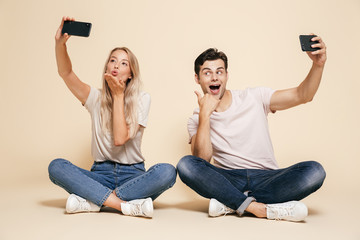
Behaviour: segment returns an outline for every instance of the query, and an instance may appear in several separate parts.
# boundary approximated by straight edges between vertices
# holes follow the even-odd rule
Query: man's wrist
[[[312,67],[312,69],[319,71],[323,71],[324,69],[325,63],[321,64],[317,64],[313,62]]]
[[[199,116],[200,117],[204,119],[210,119],[210,117],[212,113],[212,112],[201,110],[203,109],[200,109]]]

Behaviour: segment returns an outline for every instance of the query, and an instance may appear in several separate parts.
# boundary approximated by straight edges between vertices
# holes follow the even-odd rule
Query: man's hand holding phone
[[[325,63],[327,58],[326,53],[326,46],[321,37],[318,36],[313,34],[309,34],[311,35],[301,35],[299,36],[301,45],[303,51],[307,51],[306,52],[315,65],[322,67],[323,67]]]

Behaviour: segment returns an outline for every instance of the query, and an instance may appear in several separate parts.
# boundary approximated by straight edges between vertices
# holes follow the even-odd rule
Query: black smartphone
[[[80,36],[85,37],[89,37],[92,25],[92,24],[87,22],[69,21],[64,21],[63,29],[62,30],[62,34],[67,33],[70,35]]]
[[[317,47],[316,48],[312,48],[311,45],[318,43],[320,42],[318,41],[311,41],[312,38],[318,36],[316,35],[300,35],[299,37],[302,50],[303,51],[315,51],[321,49]]]

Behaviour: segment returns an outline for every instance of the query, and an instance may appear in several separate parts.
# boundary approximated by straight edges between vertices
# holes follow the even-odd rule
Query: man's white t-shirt
[[[275,91],[269,88],[257,87],[259,88],[250,88],[243,90],[231,90],[232,102],[229,108],[223,112],[213,112],[210,118],[210,136],[213,149],[213,157],[215,166],[226,169],[278,169],[278,165],[275,159],[272,143],[270,137],[268,126],[267,116],[270,111],[270,100],[272,95]],[[188,121],[188,131],[191,139],[197,133],[199,118],[199,109],[198,107]]]
[[[115,146],[112,134],[103,132],[101,125],[101,117],[100,110],[101,102],[100,100],[101,90],[91,87],[90,93],[84,105],[91,115],[92,125],[92,137],[91,152],[95,162],[101,162],[109,160],[123,164],[132,164],[139,163],[144,161],[141,151],[141,142],[144,129],[147,124],[151,99],[148,93],[141,92],[139,97],[138,124],[144,127],[140,127],[135,137],[129,140],[123,146]]]

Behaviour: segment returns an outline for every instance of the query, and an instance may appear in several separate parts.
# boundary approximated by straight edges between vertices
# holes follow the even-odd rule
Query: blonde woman
[[[103,85],[101,90],[92,87],[81,81],[73,71],[71,62],[67,51],[66,44],[70,36],[66,34],[60,34],[65,20],[74,21],[74,18],[64,17],[55,37],[56,43],[56,57],[59,74],[63,79],[69,89],[90,113],[92,122],[92,155],[94,159],[94,163],[90,171],[78,167],[64,159],[54,159],[49,166],[49,176],[52,182],[61,187],[71,194],[66,202],[66,212],[70,213],[87,212],[99,212],[102,206],[107,206],[119,210],[125,215],[152,217],[153,213],[153,206],[152,201],[163,192],[174,185],[176,178],[176,170],[171,164],[156,164],[147,171],[144,167],[144,159],[141,153],[141,142],[143,133],[147,123],[150,101],[150,95],[140,91],[141,82],[139,74],[139,67],[135,55],[127,48],[116,48],[111,51],[104,68]]]

